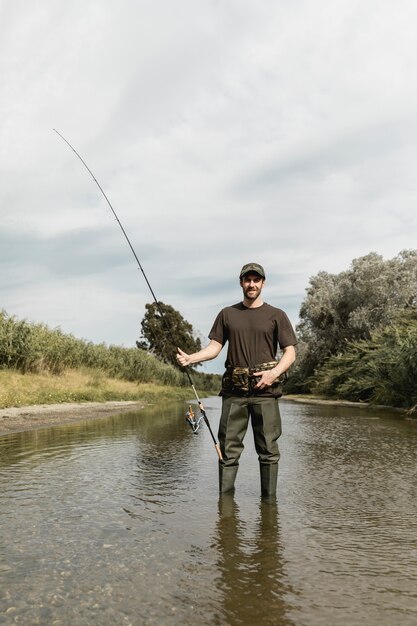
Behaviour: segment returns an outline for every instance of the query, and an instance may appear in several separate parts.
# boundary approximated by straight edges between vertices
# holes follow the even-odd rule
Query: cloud
[[[121,220],[157,296],[169,302],[206,336],[218,309],[241,298],[237,277],[240,267],[249,260],[259,261],[268,269],[266,300],[288,311],[294,324],[309,278],[320,270],[335,272],[345,269],[352,259],[374,250],[389,258],[415,245],[417,94],[414,26],[417,6],[408,0],[396,11],[388,0],[265,2],[225,0],[136,1],[92,0],[61,3],[45,0],[32,4],[16,0],[2,3],[0,26],[0,70],[3,76],[0,96],[0,217],[0,291],[3,308],[16,315],[50,324],[91,340],[134,345],[145,304],[152,297],[113,215],[88,172],[52,129],[57,128],[81,154],[104,189]]]

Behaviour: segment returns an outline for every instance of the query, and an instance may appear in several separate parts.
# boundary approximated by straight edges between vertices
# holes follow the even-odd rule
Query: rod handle
[[[215,448],[220,461],[223,461],[222,452],[221,454],[220,446],[217,442],[215,445]]]

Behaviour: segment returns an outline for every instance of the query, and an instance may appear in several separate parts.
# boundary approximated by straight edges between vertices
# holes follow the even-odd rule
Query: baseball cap
[[[264,280],[265,278],[265,272],[263,268],[260,264],[254,263],[248,263],[243,266],[240,273],[239,277],[240,279],[246,274],[252,272],[259,274]]]

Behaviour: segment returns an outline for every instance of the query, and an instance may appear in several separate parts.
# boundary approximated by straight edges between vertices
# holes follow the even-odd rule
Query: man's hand
[[[208,346],[197,352],[190,355],[186,353],[179,348],[176,348],[178,352],[176,356],[178,362],[182,367],[186,367],[190,365],[197,364],[203,361],[214,359],[220,352],[222,348],[222,344],[215,340],[211,340]]]
[[[179,348],[177,348],[178,353],[177,353],[176,357],[178,362],[182,367],[186,367],[190,365],[191,363],[191,356],[186,353]]]
[[[254,389],[261,389],[270,387],[276,380],[278,376],[273,370],[265,370],[267,371],[255,372],[254,371],[253,376],[259,377],[259,380]]]

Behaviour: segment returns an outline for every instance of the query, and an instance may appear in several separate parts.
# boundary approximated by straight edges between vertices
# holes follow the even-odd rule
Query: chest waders
[[[265,371],[271,369],[278,364],[274,361],[250,368],[228,368],[223,377],[222,394],[223,398],[222,411],[219,427],[218,437],[223,458],[219,463],[219,489],[221,493],[233,492],[240,459],[244,446],[243,442],[250,420],[254,437],[254,442],[258,458],[260,470],[261,494],[265,497],[275,496],[277,486],[279,453],[278,440],[281,434],[281,420],[278,403],[278,397],[268,397],[257,395],[255,388],[258,379],[252,373],[259,371]],[[282,385],[286,376],[282,376],[269,388],[277,395],[282,393]]]

